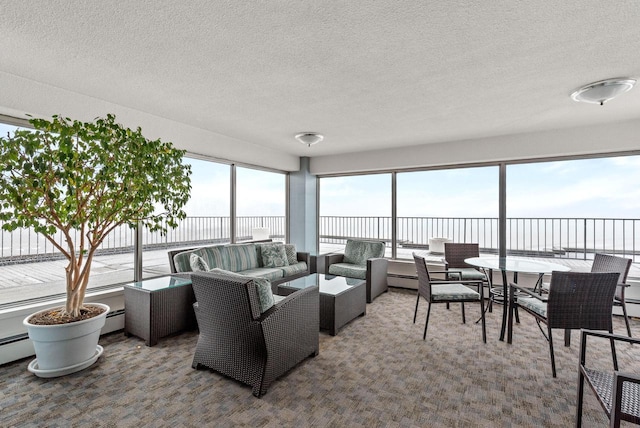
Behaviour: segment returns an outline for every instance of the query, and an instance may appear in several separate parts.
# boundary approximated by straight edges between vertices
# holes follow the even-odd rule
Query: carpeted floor
[[[27,359],[0,367],[0,427],[162,427],[243,426],[264,427],[566,427],[574,424],[579,340],[578,332],[573,332],[571,349],[563,346],[561,330],[556,333],[556,355],[558,378],[552,378],[547,344],[532,318],[524,314],[514,330],[514,342],[511,346],[498,340],[500,311],[487,315],[488,343],[482,344],[480,325],[472,322],[479,312],[477,305],[467,305],[468,324],[461,324],[459,306],[447,311],[443,304],[433,307],[427,341],[421,340],[427,304],[421,300],[417,325],[412,323],[416,292],[393,289],[368,305],[366,316],[356,319],[333,337],[320,332],[320,355],[306,360],[274,383],[262,399],[253,398],[249,387],[209,371],[197,371],[191,368],[192,354],[198,333],[190,332],[162,339],[155,347],[146,347],[142,340],[115,333],[100,338],[106,352],[95,365],[82,372],[56,379],[40,379],[26,371]],[[609,422],[590,392],[586,391],[584,427],[604,426]],[[640,347],[618,346],[618,356],[623,370],[640,373]],[[589,359],[605,367],[611,367],[608,342],[596,342]],[[624,335],[623,319],[614,317],[614,331]],[[640,333],[638,321],[633,319],[632,332]]]

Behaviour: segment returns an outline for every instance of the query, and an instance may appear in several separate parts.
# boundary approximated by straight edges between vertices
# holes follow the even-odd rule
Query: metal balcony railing
[[[640,262],[640,219],[590,218],[507,218],[507,252],[511,254],[589,260],[596,251],[632,258],[635,263]],[[428,248],[429,237],[444,237],[456,242],[477,242],[484,253],[498,253],[498,218],[397,217],[397,247],[412,248]],[[216,242],[230,242],[230,217],[188,217],[175,229],[170,229],[166,235],[143,231],[143,248],[148,249],[193,245]],[[392,236],[392,218],[368,216],[321,216],[319,227],[319,239],[322,244],[343,244],[348,238],[369,238],[385,240],[390,247]],[[60,258],[58,251],[45,239],[28,228],[10,232],[0,230],[0,264],[15,263]],[[236,228],[236,241],[250,240],[255,227],[269,227],[271,239],[285,240],[286,220],[284,216],[237,217]],[[133,251],[135,232],[124,225],[111,233],[105,240],[100,249],[100,253],[115,253]],[[62,236],[56,238],[61,242]]]

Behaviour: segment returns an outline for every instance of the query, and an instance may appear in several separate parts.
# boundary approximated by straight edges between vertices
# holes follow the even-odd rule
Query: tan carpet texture
[[[433,306],[426,342],[421,339],[428,304],[421,300],[417,324],[412,323],[416,297],[413,291],[392,289],[368,305],[366,316],[355,319],[334,337],[320,332],[320,354],[303,362],[273,384],[263,399],[254,398],[249,387],[210,371],[191,369],[191,362],[198,332],[188,332],[163,339],[154,347],[146,347],[142,340],[115,332],[100,339],[105,354],[89,369],[62,378],[40,379],[26,371],[28,359],[0,366],[0,427],[200,427],[205,426],[300,427],[565,427],[574,425],[576,397],[579,333],[573,331],[571,348],[564,347],[562,330],[554,333],[558,378],[552,378],[547,343],[531,316],[521,313],[521,323],[514,328],[514,344],[498,341],[501,307],[487,315],[487,344],[482,344],[480,324],[473,324],[479,313],[479,304],[466,304],[467,324],[462,325],[459,304],[448,310],[441,304]],[[607,426],[608,420],[588,388],[585,392],[584,427]],[[622,371],[640,373],[640,346],[620,345],[617,350]],[[593,341],[588,359],[600,367],[612,367],[608,341]],[[621,334],[625,332],[622,318],[614,317],[614,332]],[[638,320],[632,320],[632,331],[640,336]]]

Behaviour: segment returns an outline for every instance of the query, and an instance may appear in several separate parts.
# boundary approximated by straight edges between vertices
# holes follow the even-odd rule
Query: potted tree
[[[182,209],[190,195],[190,166],[182,163],[185,151],[176,149],[169,143],[144,138],[140,128],[132,130],[117,123],[114,114],[90,122],[82,122],[54,115],[51,120],[34,118],[29,121],[34,129],[20,129],[0,139],[0,220],[4,220],[3,229],[10,231],[20,228],[31,228],[45,237],[68,261],[66,268],[66,303],[64,307],[50,308],[27,317],[25,321],[36,352],[36,358],[29,366],[29,370],[42,377],[52,377],[74,372],[89,366],[103,353],[97,342],[109,308],[100,304],[84,304],[93,259],[107,235],[119,226],[142,227],[165,233],[167,227],[176,227],[178,221],[187,216]],[[57,336],[70,342],[58,346]]]

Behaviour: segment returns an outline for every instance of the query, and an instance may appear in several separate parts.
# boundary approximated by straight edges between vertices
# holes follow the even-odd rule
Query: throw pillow
[[[298,263],[297,257],[297,253],[296,248],[294,244],[286,244],[284,245],[288,262],[289,265],[293,265]]]
[[[205,272],[209,271],[209,267],[205,260],[201,257],[196,254],[191,254],[189,259],[191,270],[194,272]]]
[[[261,248],[262,259],[264,267],[276,268],[279,267],[288,266],[289,265],[284,245],[281,243],[274,243],[272,244],[263,244]]]
[[[261,313],[263,313],[274,305],[275,301],[271,287],[271,283],[269,279],[258,277],[251,277],[234,272],[216,268],[209,271],[211,272],[234,277],[251,278],[256,286],[259,303],[260,303]]]

